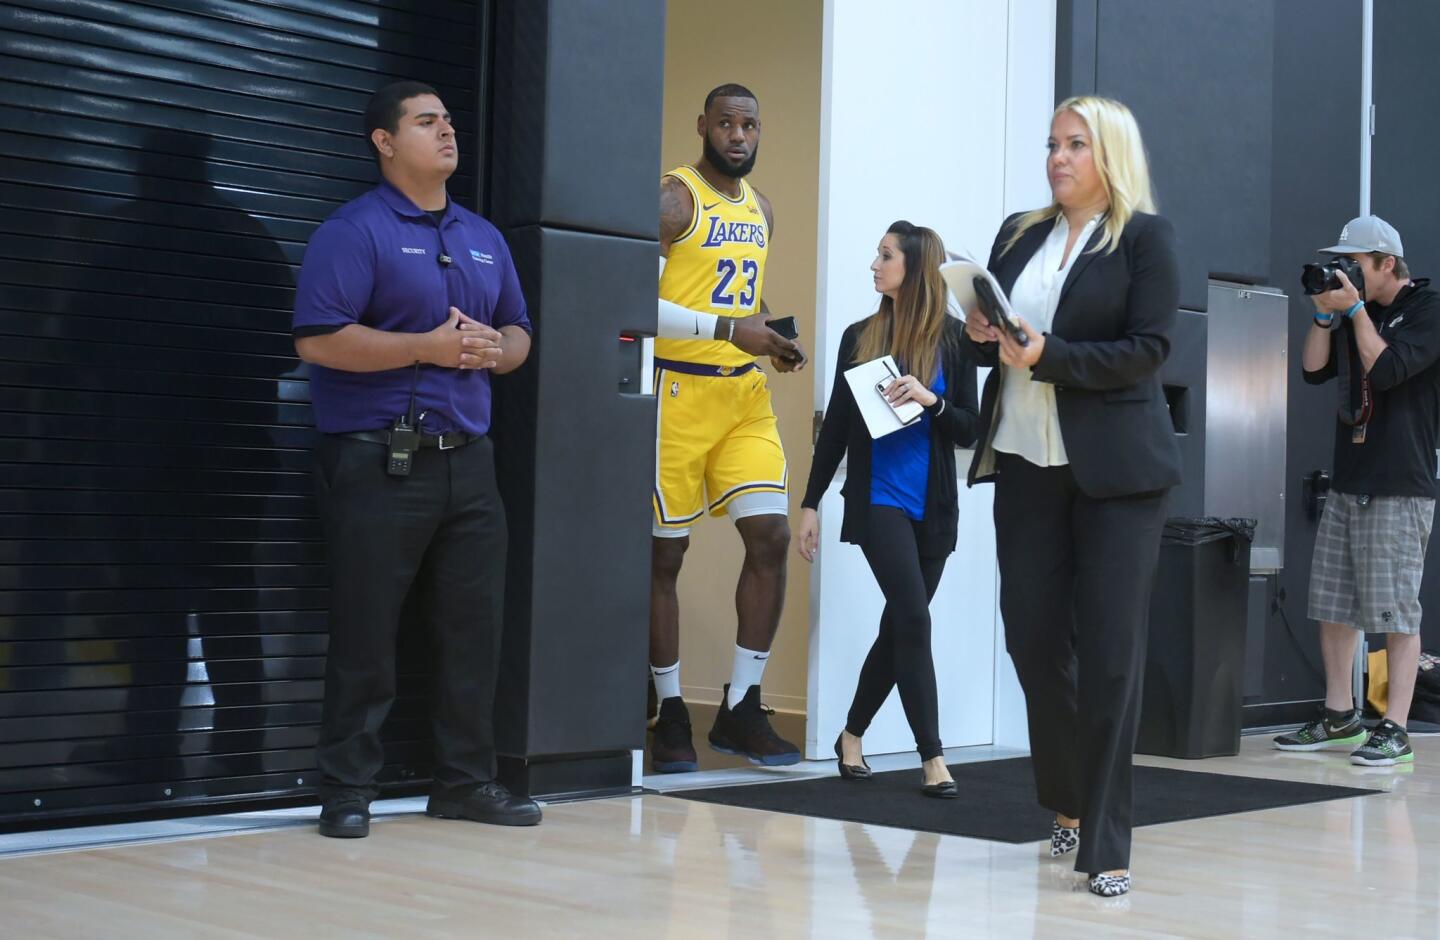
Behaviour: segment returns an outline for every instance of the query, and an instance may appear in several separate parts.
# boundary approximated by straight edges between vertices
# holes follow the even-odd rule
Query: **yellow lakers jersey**
[[[741,179],[741,196],[734,200],[712,188],[693,167],[685,165],[665,174],[686,184],[694,200],[695,212],[688,229],[672,243],[659,284],[659,297],[690,309],[731,317],[749,316],[759,310],[769,238],[768,225],[753,189]],[[753,361],[754,357],[725,341],[656,338],[655,357],[720,366],[741,366]]]

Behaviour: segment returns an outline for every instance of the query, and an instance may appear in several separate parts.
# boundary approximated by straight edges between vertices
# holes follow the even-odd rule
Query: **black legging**
[[[922,557],[917,550],[917,524],[896,507],[870,506],[866,539],[861,547],[886,601],[877,635],[862,668],[845,729],[857,737],[862,736],[896,684],[921,760],[930,760],[943,754],[938,725],[938,702],[931,644],[931,623],[929,603],[939,585],[947,556]]]

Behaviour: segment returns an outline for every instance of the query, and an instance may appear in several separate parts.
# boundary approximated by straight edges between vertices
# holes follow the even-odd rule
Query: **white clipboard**
[[[852,391],[852,395],[873,439],[879,438],[912,425],[922,417],[924,409],[918,402],[911,401],[897,408],[892,407],[877,387],[901,377],[901,373],[892,357],[887,355],[846,370],[844,376]]]

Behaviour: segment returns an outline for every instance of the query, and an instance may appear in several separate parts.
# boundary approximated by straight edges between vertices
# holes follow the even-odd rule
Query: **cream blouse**
[[[1002,364],[1001,417],[992,439],[993,450],[1017,455],[1040,467],[1054,467],[1069,464],[1060,428],[1054,386],[1047,382],[1033,381],[1031,368],[1015,368]],[[1029,260],[1010,291],[1010,304],[1015,313],[1041,333],[1050,331],[1066,278],[1102,216],[1093,217],[1080,233],[1067,259],[1064,254],[1070,230],[1067,218],[1061,213],[1043,244]]]

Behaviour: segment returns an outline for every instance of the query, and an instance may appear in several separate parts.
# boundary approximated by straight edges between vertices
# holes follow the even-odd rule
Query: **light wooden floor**
[[[305,828],[0,859],[0,936],[11,937],[199,938],[464,937],[560,938],[1117,937],[1311,938],[1318,937],[1436,937],[1440,930],[1440,740],[1417,738],[1417,765],[1398,772],[1352,768],[1341,755],[1291,755],[1269,750],[1267,738],[1247,738],[1240,757],[1192,763],[1140,758],[1143,763],[1373,788],[1384,792],[1370,797],[1139,829],[1136,834],[1136,889],[1129,897],[1107,901],[1090,896],[1068,865],[1041,858],[1039,844],[1019,846],[706,805],[658,795],[550,806],[539,829],[510,830],[409,816],[379,821],[367,841],[325,840]]]

